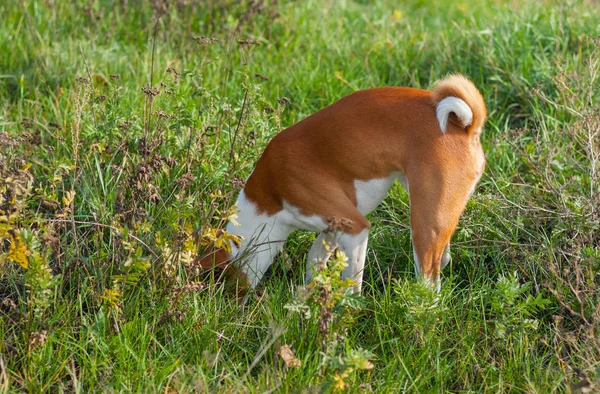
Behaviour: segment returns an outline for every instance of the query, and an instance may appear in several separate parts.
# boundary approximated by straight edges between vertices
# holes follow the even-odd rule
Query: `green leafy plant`
[[[531,283],[521,284],[516,272],[511,275],[501,275],[498,280],[490,296],[485,297],[487,303],[489,303],[490,311],[495,318],[494,323],[494,334],[497,339],[508,341],[518,339],[520,334],[524,331],[532,330],[535,331],[539,328],[539,320],[533,318],[542,310],[550,304],[549,300],[543,298],[542,293],[534,297],[530,294]]]
[[[373,369],[373,353],[363,349],[352,349],[347,337],[347,331],[354,321],[357,313],[364,305],[362,298],[352,291],[357,282],[347,278],[343,280],[341,276],[343,270],[347,265],[347,258],[344,252],[340,250],[335,242],[335,235],[334,240],[331,244],[324,241],[325,257],[314,266],[314,276],[312,282],[303,288],[299,289],[297,297],[285,306],[289,311],[300,314],[308,326],[312,328],[316,327],[317,341],[322,353],[321,369],[324,374],[330,377],[333,390],[345,390],[348,386],[346,380],[357,371]],[[331,228],[328,232],[335,232]]]

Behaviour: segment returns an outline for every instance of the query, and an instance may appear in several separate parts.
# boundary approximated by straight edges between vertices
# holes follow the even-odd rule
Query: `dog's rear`
[[[432,92],[433,101],[436,108],[436,114],[442,133],[447,132],[448,121],[457,126],[464,129],[469,133],[480,133],[482,129],[486,116],[486,108],[484,100],[479,91],[471,81],[459,74],[455,74],[439,81],[435,86]]]
[[[407,174],[410,186],[409,190],[411,205],[411,226],[416,266],[417,271],[427,278],[439,282],[439,272],[449,260],[448,254],[450,239],[467,202],[482,174],[485,166],[485,158],[480,142],[480,135],[486,116],[486,107],[482,96],[473,83],[462,75],[456,74],[439,81],[432,90],[431,95],[439,128],[440,137],[434,137],[430,143],[418,153],[420,159],[415,171],[411,171]]]

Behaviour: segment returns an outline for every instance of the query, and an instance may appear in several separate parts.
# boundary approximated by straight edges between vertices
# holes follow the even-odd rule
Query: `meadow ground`
[[[372,390],[380,392],[590,392],[600,388],[600,25],[600,5],[594,1],[435,1],[263,1],[3,0],[0,4],[0,384],[1,392],[266,392],[320,392]],[[231,214],[232,200],[267,142],[276,132],[356,89],[386,85],[429,86],[452,71],[466,74],[482,90],[490,112],[482,138],[489,165],[453,236],[452,263],[442,272],[443,286],[439,297],[422,288],[414,278],[406,193],[398,185],[373,215],[363,297],[350,297],[336,276],[340,262],[332,261],[317,287],[301,289],[304,261],[315,234],[294,233],[258,292],[242,310],[221,284],[219,274],[199,271],[194,258],[214,241],[215,231]]]

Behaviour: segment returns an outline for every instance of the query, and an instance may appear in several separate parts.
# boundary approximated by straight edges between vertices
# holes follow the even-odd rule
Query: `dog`
[[[416,274],[440,290],[440,272],[450,260],[450,241],[459,219],[485,168],[485,156],[479,139],[488,112],[482,95],[470,80],[459,74],[453,74],[437,82],[431,91],[406,87],[383,87],[357,91],[328,106],[277,134],[267,146],[237,199],[238,226],[228,222],[226,233],[238,235],[240,242],[231,242],[231,253],[223,249],[212,250],[199,261],[203,268],[233,266],[233,276],[243,279],[250,288],[255,288],[290,234],[299,228],[320,233],[309,251],[305,279],[310,283],[313,265],[324,258],[327,252],[323,242],[331,242],[333,238],[349,259],[341,277],[354,279],[356,293],[361,291],[370,223],[365,217],[381,203],[396,180],[408,191],[410,202],[410,225]],[[331,217],[347,219],[347,226],[337,234],[325,231]]]

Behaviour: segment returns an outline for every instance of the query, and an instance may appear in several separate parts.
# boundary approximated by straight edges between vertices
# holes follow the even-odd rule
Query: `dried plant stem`
[[[87,58],[86,58],[82,48],[81,45],[79,47],[80,53],[84,62],[84,63],[89,81],[90,86],[92,87],[92,91],[88,93],[93,93],[93,81]],[[96,126],[96,118],[95,109],[93,105],[90,105],[92,113],[93,121],[94,126]]]
[[[144,138],[146,146],[147,147],[151,124],[153,107],[155,96],[152,92],[153,88],[153,82],[155,62],[156,42],[156,38],[160,19],[162,14],[157,16],[153,31],[151,57],[151,65],[149,80],[149,91],[151,92],[146,94],[144,110]],[[145,158],[147,154],[147,149],[144,149],[143,154]]]
[[[243,117],[246,107],[248,96],[248,89],[246,88],[241,110],[238,119],[238,123],[236,127],[231,145],[229,155],[228,166],[228,171],[231,175],[235,170],[235,163],[233,159],[234,155],[235,147],[240,128],[241,128]]]
[[[8,392],[9,381],[8,376],[4,362],[4,360],[2,354],[0,354],[0,375],[1,379],[0,388],[2,388],[2,392]]]
[[[587,136],[587,142],[589,149],[590,171],[590,198],[594,198],[594,183],[596,179],[596,173],[597,161],[598,159],[596,154],[595,143],[594,143],[597,137],[600,130],[592,130],[593,126],[589,120],[586,120]]]
[[[105,228],[109,228],[116,231],[120,231],[120,229],[114,226],[96,222],[76,221],[67,220],[61,219],[48,219],[49,222],[56,222],[61,223],[70,222],[74,222],[75,224],[86,225],[101,227]],[[129,232],[129,236],[138,242],[142,245],[157,258],[161,256],[155,253],[153,249],[138,237],[130,233]]]
[[[74,203],[75,199],[75,186],[77,178],[79,150],[79,141],[81,125],[81,119],[84,102],[84,98],[87,92],[87,84],[81,90],[77,98],[75,111],[76,111],[73,125],[71,129],[73,156],[73,180],[72,180],[70,193],[71,197],[69,209],[70,211],[70,221],[73,234],[76,255],[77,259],[76,264],[79,264],[80,260],[80,249],[77,235],[77,231],[74,213],[75,207]]]
[[[253,369],[258,363],[266,353],[273,345],[285,332],[285,328],[280,326],[274,325],[271,328],[271,336],[266,338],[263,342],[259,350],[255,356],[252,362],[245,373],[245,377],[247,378]]]
[[[154,66],[156,43],[156,39],[159,21],[162,14],[157,17],[154,27],[153,34],[153,39],[151,55],[151,60],[150,81],[150,85],[152,88],[153,84]]]
[[[225,49],[226,47],[225,56],[226,60],[227,58],[227,63],[223,65],[226,71],[224,76],[221,81],[221,87],[220,85],[221,93],[221,97],[227,97],[227,89],[232,72],[231,61],[231,55],[232,49],[235,44],[235,40],[233,34],[229,34],[225,42]],[[223,128],[222,123],[223,115],[223,111],[220,111],[218,115],[217,122],[217,130],[216,132],[217,138],[220,137],[221,132]]]

